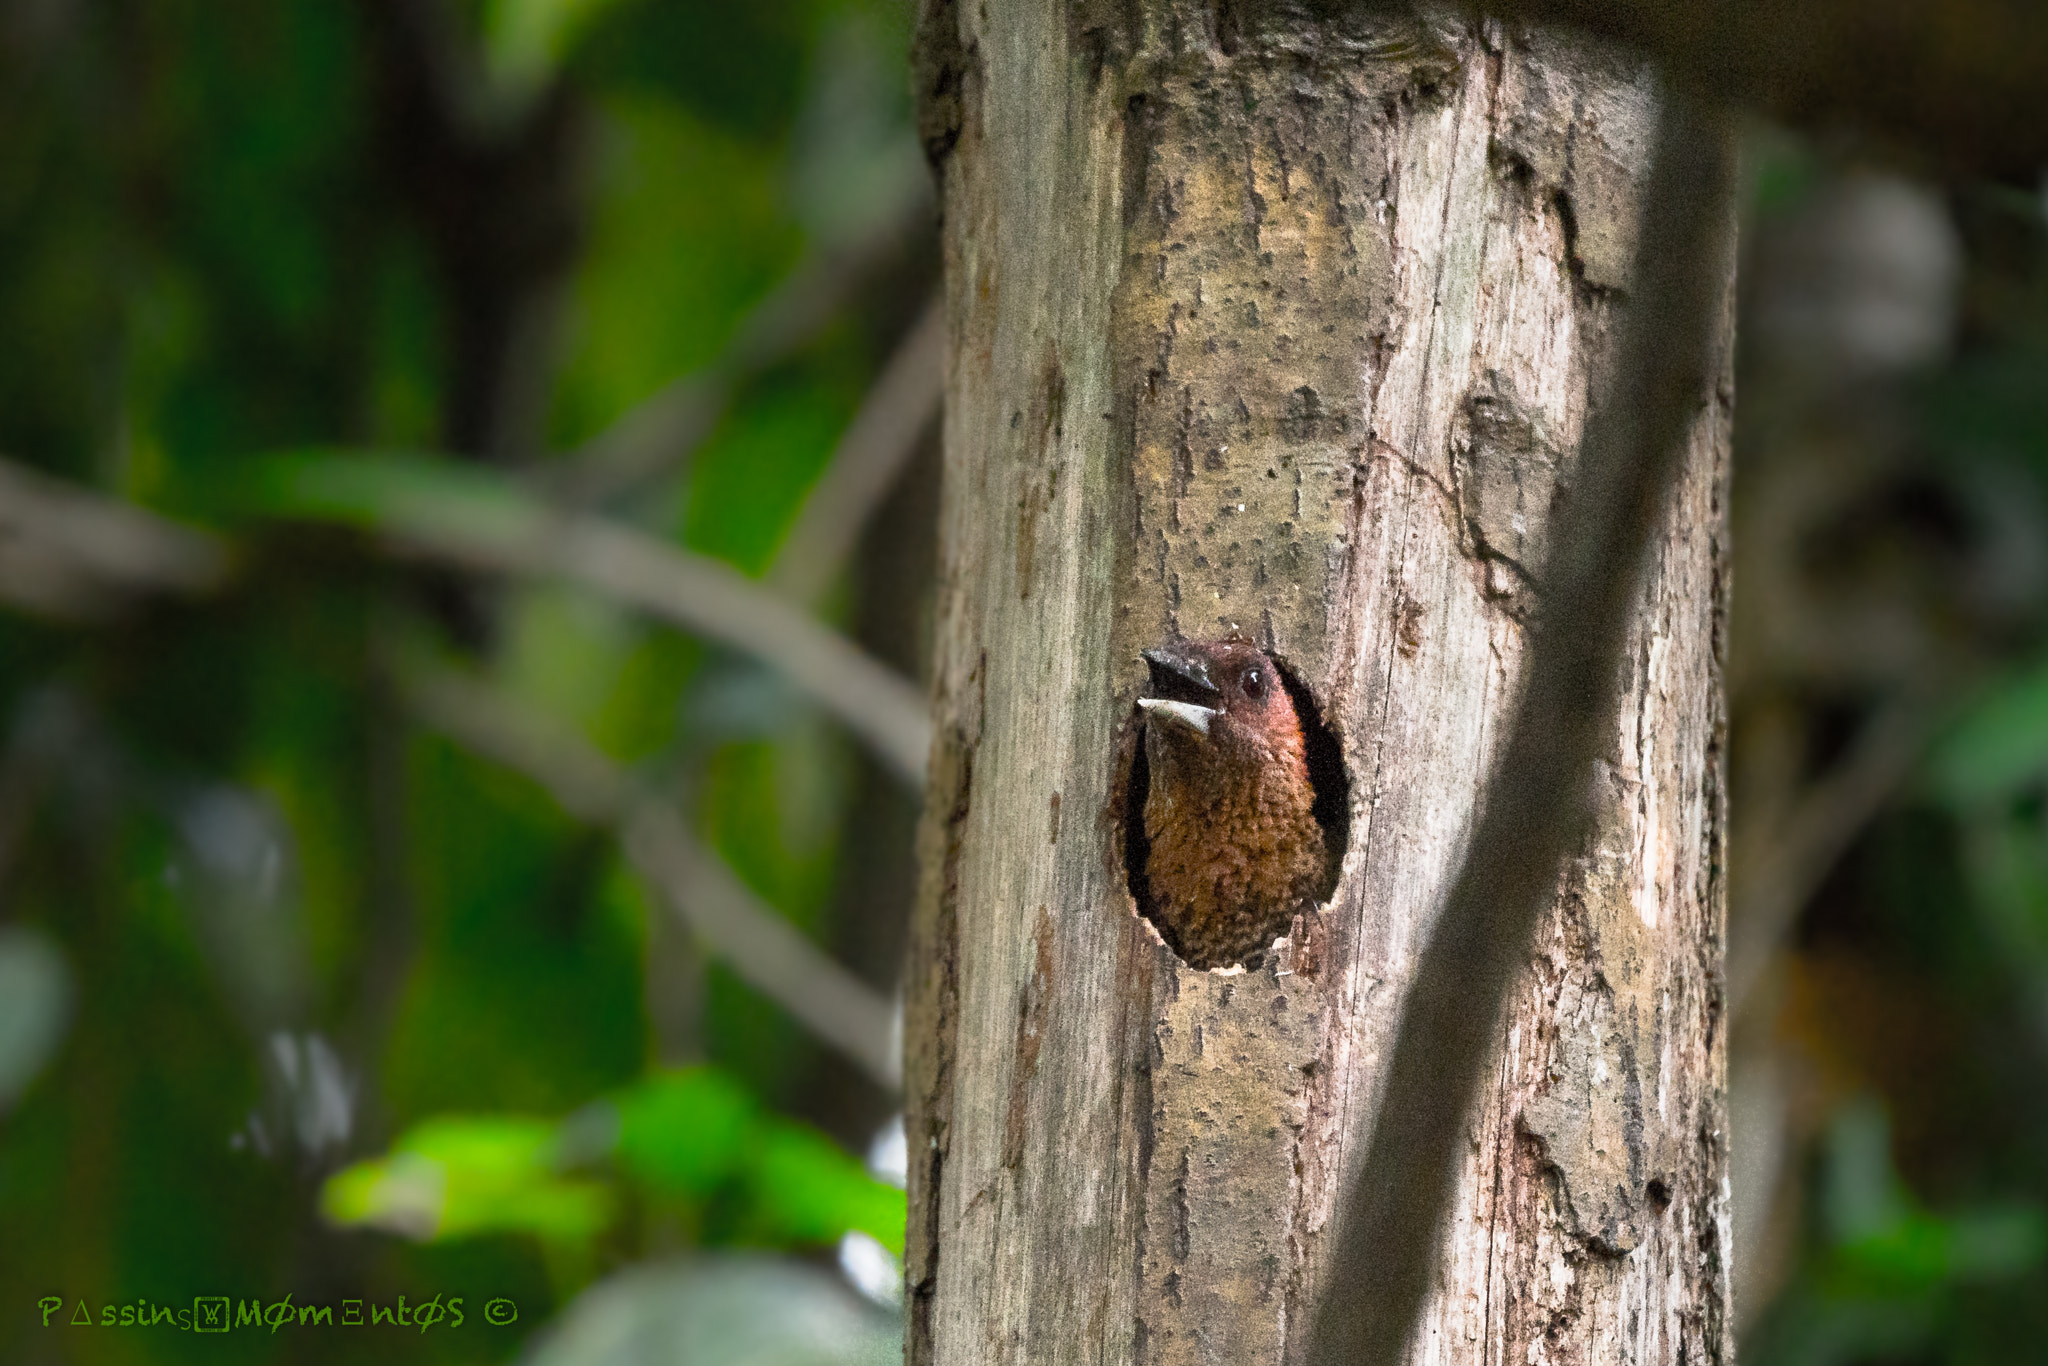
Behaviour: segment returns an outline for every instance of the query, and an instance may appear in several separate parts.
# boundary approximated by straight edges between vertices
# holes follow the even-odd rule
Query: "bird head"
[[[1298,755],[1303,745],[1299,720],[1277,668],[1263,652],[1239,638],[1210,642],[1182,642],[1142,652],[1150,670],[1150,684],[1138,705],[1147,713],[1148,733],[1221,754],[1250,751],[1246,757],[1272,758],[1284,753]]]

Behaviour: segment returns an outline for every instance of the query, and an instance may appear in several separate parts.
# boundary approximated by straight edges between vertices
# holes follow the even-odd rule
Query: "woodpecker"
[[[1149,783],[1141,818],[1148,845],[1143,871],[1156,923],[1172,947],[1194,968],[1224,967],[1241,962],[1287,929],[1293,915],[1319,892],[1326,868],[1323,833],[1316,819],[1301,719],[1271,659],[1248,642],[1234,638],[1213,642],[1176,644],[1143,652],[1152,677],[1142,698]]]

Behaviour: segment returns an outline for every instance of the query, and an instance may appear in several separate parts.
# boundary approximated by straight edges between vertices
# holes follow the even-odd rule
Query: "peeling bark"
[[[944,180],[950,355],[935,688],[939,723],[909,995],[911,1362],[1272,1363],[1300,1361],[1332,1208],[1411,970],[1459,859],[1498,731],[1512,702],[1546,526],[1563,498],[1629,262],[1655,107],[1643,69],[1557,38],[1445,17],[1312,19],[1286,5],[928,1],[921,39],[927,140]],[[1415,1361],[1707,1363],[1727,1359],[1721,965],[1720,633],[1726,382],[1695,423],[1669,524],[1645,579],[1596,837],[1570,870],[1510,1005]],[[1341,745],[1349,783],[1348,841],[1337,891],[1256,970],[1191,971],[1136,911],[1123,865],[1142,647],[1242,630],[1294,671]]]

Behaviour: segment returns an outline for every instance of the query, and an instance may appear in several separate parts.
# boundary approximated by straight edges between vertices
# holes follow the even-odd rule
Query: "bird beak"
[[[1180,647],[1142,650],[1142,655],[1151,667],[1153,691],[1157,693],[1185,692],[1191,687],[1208,696],[1220,697],[1220,690],[1214,681],[1205,655]]]
[[[1142,651],[1151,671],[1151,696],[1140,697],[1139,704],[1149,716],[1171,721],[1206,737],[1219,708],[1205,704],[1221,702],[1221,693],[1214,680],[1206,654],[1186,646],[1179,645]]]
[[[1148,715],[1166,718],[1188,727],[1205,736],[1209,733],[1211,721],[1219,714],[1218,710],[1190,703],[1156,698],[1140,698],[1138,704]]]

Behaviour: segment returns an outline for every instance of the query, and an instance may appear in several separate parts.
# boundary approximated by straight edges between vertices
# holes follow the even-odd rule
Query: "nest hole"
[[[1315,897],[1318,906],[1327,902],[1336,890],[1349,837],[1350,791],[1342,745],[1312,693],[1292,664],[1280,655],[1267,651],[1293,704],[1303,731],[1305,759],[1314,796],[1311,811],[1323,834],[1326,862],[1322,880]],[[1159,910],[1145,876],[1150,844],[1144,829],[1143,810],[1149,790],[1149,765],[1143,741],[1143,714],[1134,702],[1125,724],[1120,750],[1120,799],[1114,808],[1121,814],[1123,863],[1127,887],[1138,912],[1177,956],[1185,961],[1184,947]],[[1247,970],[1260,966],[1275,941],[1287,932],[1284,924],[1265,944],[1242,960]]]

